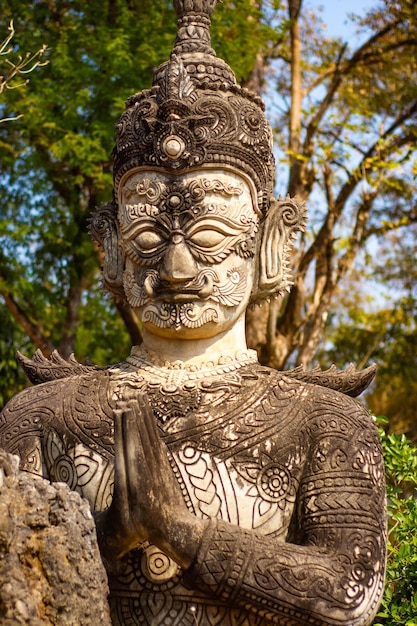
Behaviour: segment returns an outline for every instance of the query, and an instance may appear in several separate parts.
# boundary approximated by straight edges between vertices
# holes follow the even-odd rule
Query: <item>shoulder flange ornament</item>
[[[87,373],[96,370],[101,370],[101,368],[92,364],[82,364],[77,361],[72,353],[68,359],[64,359],[55,349],[52,353],[49,359],[42,354],[41,350],[37,350],[31,360],[17,351],[16,357],[30,382],[36,384]]]
[[[378,367],[374,364],[362,370],[357,370],[356,366],[351,363],[346,370],[339,371],[334,364],[328,370],[323,370],[318,366],[310,370],[305,370],[304,366],[299,366],[291,370],[283,372],[286,376],[296,379],[300,381],[325,387],[335,390],[352,397],[357,397],[370,385],[374,378]]]

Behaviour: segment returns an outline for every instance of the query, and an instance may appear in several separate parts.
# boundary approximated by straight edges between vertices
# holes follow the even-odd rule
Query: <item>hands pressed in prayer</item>
[[[120,557],[137,545],[147,540],[157,546],[184,568],[190,565],[198,548],[206,523],[188,511],[179,486],[169,462],[167,448],[161,440],[153,413],[146,398],[139,396],[114,412],[115,430],[115,475],[113,500],[109,509],[100,515],[98,527],[105,553],[113,557]]]

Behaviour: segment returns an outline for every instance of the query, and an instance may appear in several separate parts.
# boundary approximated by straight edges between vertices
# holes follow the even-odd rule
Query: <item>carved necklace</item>
[[[215,360],[190,364],[179,360],[172,362],[161,359],[160,355],[141,347],[134,347],[131,354],[119,368],[127,372],[134,372],[136,380],[130,382],[145,387],[155,415],[157,419],[164,423],[173,417],[180,417],[198,409],[201,405],[203,397],[221,392],[223,396],[232,390],[236,393],[236,384],[240,384],[240,378],[232,375],[246,365],[258,363],[256,351],[252,350],[239,351],[235,353],[223,353]],[[123,395],[122,388],[118,394]]]

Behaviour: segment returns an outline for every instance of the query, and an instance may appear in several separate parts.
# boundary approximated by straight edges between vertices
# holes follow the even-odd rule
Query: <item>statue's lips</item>
[[[205,301],[209,298],[203,297],[199,294],[194,292],[186,293],[174,293],[163,293],[154,295],[153,299],[155,302],[172,303],[184,303],[200,301]]]

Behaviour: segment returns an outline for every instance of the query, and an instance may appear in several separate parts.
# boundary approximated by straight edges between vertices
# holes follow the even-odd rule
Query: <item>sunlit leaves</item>
[[[374,622],[374,626],[415,626],[417,611],[417,536],[416,532],[417,522],[417,449],[403,436],[387,435],[381,427],[380,431],[386,469],[388,500],[389,523],[387,575],[387,583],[381,607]]]

